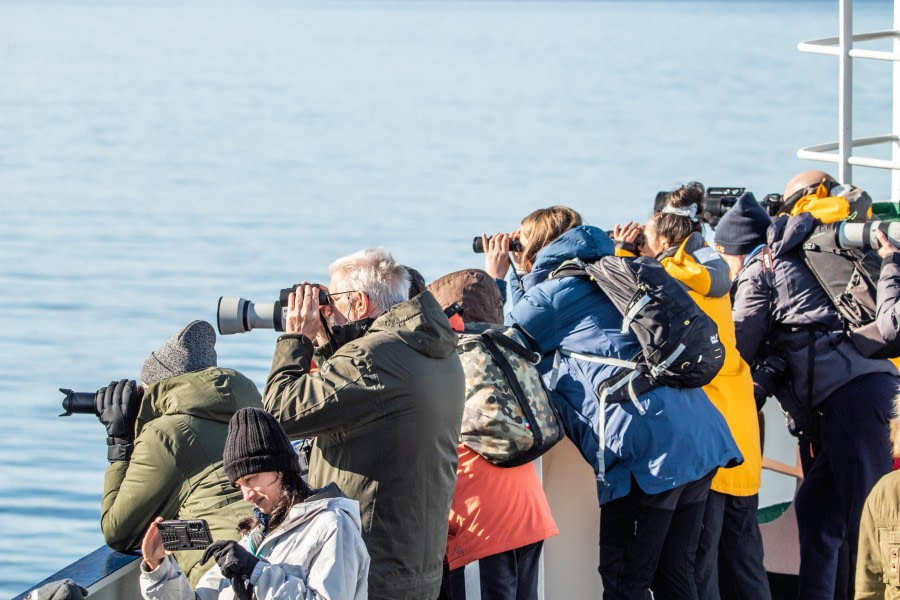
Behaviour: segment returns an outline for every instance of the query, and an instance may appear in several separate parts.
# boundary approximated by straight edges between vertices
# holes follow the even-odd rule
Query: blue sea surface
[[[62,387],[89,392],[122,377],[135,378],[146,355],[192,319],[214,320],[220,294],[273,303],[279,289],[301,280],[326,281],[330,261],[361,248],[383,245],[401,262],[418,268],[429,281],[453,270],[482,264],[471,251],[472,236],[510,230],[531,210],[553,204],[571,205],[601,228],[648,216],[655,193],[686,182],[746,186],[758,196],[779,191],[794,173],[821,165],[796,159],[798,147],[837,139],[837,59],[800,54],[797,42],[837,34],[837,1],[811,1],[382,2],[196,1],[0,1],[0,482],[0,597],[12,596],[104,543],[98,524],[106,452],[104,428],[92,415],[59,418]],[[855,135],[887,134],[890,127],[890,64],[856,65]],[[219,337],[219,364],[242,370],[262,388],[277,335],[271,330]],[[890,2],[856,3],[857,30],[891,28]],[[888,173],[856,168],[854,181],[880,199],[890,196]]]

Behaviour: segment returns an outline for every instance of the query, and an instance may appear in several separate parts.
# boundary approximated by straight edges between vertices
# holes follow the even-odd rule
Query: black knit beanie
[[[239,410],[231,418],[223,456],[224,469],[229,480],[233,485],[239,479],[247,475],[263,472],[284,472],[289,471],[300,472],[299,460],[287,436],[280,425],[272,415],[262,409],[249,407]]]
[[[714,241],[716,250],[724,254],[735,255],[742,255],[747,254],[759,245],[766,243],[768,228],[771,224],[771,219],[766,210],[758,203],[751,192],[745,192],[721,218],[715,229]]]

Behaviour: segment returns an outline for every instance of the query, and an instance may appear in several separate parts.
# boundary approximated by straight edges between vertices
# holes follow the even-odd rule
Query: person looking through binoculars
[[[465,397],[465,377],[456,349],[457,337],[440,305],[427,290],[410,299],[411,273],[384,249],[369,249],[337,260],[329,267],[328,304],[319,302],[320,285],[303,284],[288,296],[284,333],[278,340],[264,395],[264,407],[280,421],[290,438],[315,437],[310,457],[309,484],[318,488],[334,481],[347,496],[360,502],[364,538],[371,558],[367,591],[370,599],[409,600],[438,597],[441,580],[449,511],[456,479],[457,447]],[[310,370],[313,359],[319,370]]]
[[[693,182],[667,193],[661,210],[652,215],[643,228],[632,222],[613,230],[618,255],[628,255],[628,246],[658,260],[669,274],[683,284],[700,308],[715,321],[720,339],[725,349],[725,362],[713,381],[703,387],[710,400],[723,415],[744,459],[744,464],[728,469],[719,469],[712,481],[705,509],[695,568],[695,579],[700,600],[717,599],[721,596],[746,600],[770,598],[769,585],[763,561],[763,543],[756,516],[761,478],[761,449],[758,418],[750,368],[737,351],[729,292],[731,284],[728,266],[714,249],[707,244],[702,233],[705,190],[701,184]]]

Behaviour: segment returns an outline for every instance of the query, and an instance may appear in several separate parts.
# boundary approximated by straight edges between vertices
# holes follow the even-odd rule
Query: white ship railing
[[[895,29],[856,34],[852,33],[852,0],[839,0],[839,36],[808,41],[798,44],[798,49],[803,52],[836,56],[839,58],[839,96],[838,141],[806,147],[796,151],[799,158],[838,164],[838,179],[845,183],[852,183],[852,166],[860,166],[892,170],[891,199],[894,203],[900,201],[900,0],[894,1],[893,25]],[[852,138],[852,97],[853,93],[852,62],[856,58],[892,61],[892,131],[887,134],[856,139]],[[853,154],[853,148],[891,143],[892,149],[891,160],[878,159]],[[855,48],[852,44],[883,39],[893,39],[893,51],[883,51]]]

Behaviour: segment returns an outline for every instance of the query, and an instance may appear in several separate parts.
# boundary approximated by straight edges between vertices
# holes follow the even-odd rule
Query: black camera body
[[[714,228],[727,211],[734,206],[738,198],[746,192],[745,188],[741,187],[711,187],[706,189],[706,194],[704,198],[704,204],[703,219]]]
[[[759,202],[766,210],[770,217],[776,217],[779,213],[784,205],[784,198],[782,194],[776,193],[769,193]]]
[[[704,202],[704,209],[701,217],[714,229],[726,212],[734,206],[737,201],[747,190],[743,187],[735,187],[710,187],[705,189]],[[772,217],[776,216],[784,204],[782,194],[773,193],[766,195],[760,203]],[[659,191],[654,201],[654,213],[660,212],[666,204],[666,198],[670,192]]]
[[[752,377],[754,388],[754,395],[757,405],[758,410],[761,409],[766,399],[774,394],[781,382],[787,369],[787,362],[781,357],[774,354],[769,354],[759,361],[753,372]]]
[[[710,187],[705,189],[702,218],[714,228],[718,223],[722,216],[735,204],[737,200],[747,189],[743,187]],[[667,198],[670,192],[664,191],[658,192],[654,201],[654,213],[658,213],[665,207]]]

